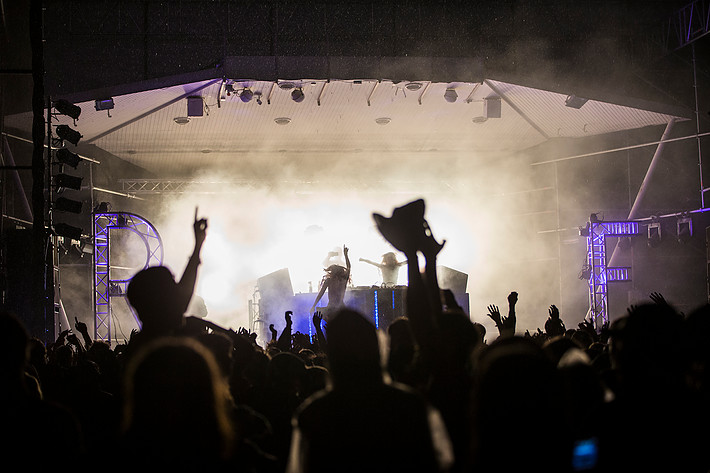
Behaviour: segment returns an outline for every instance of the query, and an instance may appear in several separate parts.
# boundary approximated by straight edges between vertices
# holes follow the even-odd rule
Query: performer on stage
[[[311,315],[315,312],[318,303],[327,290],[328,293],[328,304],[322,314],[326,320],[345,304],[343,302],[345,293],[350,277],[351,264],[348,255],[348,248],[344,246],[343,250],[346,266],[344,267],[336,264],[332,264],[324,269],[326,273],[321,282],[320,289],[318,294],[310,310]]]
[[[396,286],[398,282],[399,267],[407,264],[406,260],[402,262],[398,262],[395,253],[389,252],[382,255],[382,263],[377,263],[367,259],[361,258],[358,260],[378,267],[382,276],[382,286],[387,287]]]

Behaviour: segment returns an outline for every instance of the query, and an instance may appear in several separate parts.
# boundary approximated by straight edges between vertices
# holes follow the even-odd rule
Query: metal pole
[[[700,130],[699,108],[698,101],[698,90],[696,64],[696,57],[694,43],[691,43],[693,74],[693,83],[695,99],[696,135],[697,135],[698,158],[699,174],[700,184],[701,204],[701,208],[705,209],[704,196],[705,188],[703,182],[702,151],[701,149]]]
[[[630,211],[626,220],[633,220],[636,216],[642,200],[648,188],[650,178],[657,164],[659,158],[663,151],[665,142],[667,142],[670,132],[675,122],[675,117],[668,122],[650,163]],[[615,256],[617,255],[619,246],[618,240],[609,259],[609,266],[615,266]]]
[[[46,343],[50,342],[46,328],[45,309],[45,289],[44,285],[46,269],[45,235],[45,202],[44,198],[45,182],[44,144],[45,137],[44,96],[44,68],[43,55],[42,0],[32,0],[30,8],[30,38],[32,49],[33,88],[32,99],[33,120],[32,125],[33,152],[32,157],[32,193],[33,215],[32,246],[30,280],[33,295],[29,308],[29,324],[28,329],[32,335],[36,336]]]

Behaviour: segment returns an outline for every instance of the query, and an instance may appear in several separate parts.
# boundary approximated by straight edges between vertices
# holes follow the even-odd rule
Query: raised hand
[[[501,326],[502,324],[501,316],[499,308],[495,305],[489,305],[488,308],[488,313],[487,315],[495,322],[497,326]]]
[[[292,316],[293,312],[289,310],[285,312],[285,321],[287,325],[292,325]]]
[[[652,301],[658,305],[663,306],[667,306],[669,305],[662,294],[657,292],[652,292],[649,297]]]
[[[559,309],[554,305],[551,305],[548,312],[550,318],[554,320],[559,319],[560,317]]]
[[[322,318],[322,314],[319,312],[315,312],[313,315],[312,320],[313,324],[317,330],[321,328]]]
[[[88,334],[88,328],[86,324],[77,320],[79,319],[75,317],[75,327],[78,332],[82,334]]]
[[[269,325],[269,329],[272,336],[271,340],[276,340],[277,338],[277,331],[275,328],[273,323]]]
[[[509,305],[514,305],[517,303],[518,299],[518,293],[516,292],[511,292],[507,298]]]
[[[207,219],[201,218],[203,219],[198,219],[198,209],[196,206],[195,210],[195,214],[193,226],[194,233],[196,245],[201,245],[204,241],[206,237],[207,223]]]

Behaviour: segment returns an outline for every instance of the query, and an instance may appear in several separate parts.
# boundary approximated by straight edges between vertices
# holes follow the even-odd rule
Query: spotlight
[[[77,214],[81,213],[82,208],[83,204],[81,201],[77,201],[69,199],[63,197],[59,197],[55,202],[54,209],[60,211],[73,213]]]
[[[655,222],[649,224],[647,228],[647,239],[648,237],[647,243],[650,248],[654,248],[659,246],[661,242],[661,227],[659,222]]]
[[[564,104],[568,107],[572,108],[579,109],[588,101],[588,99],[580,97],[573,95],[569,95],[566,99]]]
[[[116,227],[123,228],[129,227],[128,226],[128,221],[125,215],[124,214],[120,214],[117,216]]]
[[[56,156],[57,159],[60,163],[68,165],[75,169],[76,169],[81,159],[77,154],[70,152],[67,148],[62,148],[57,151]]]
[[[82,236],[83,230],[80,228],[76,227],[63,223],[58,223],[54,225],[54,231],[57,235],[61,236],[75,240],[80,241]]]
[[[592,274],[592,270],[590,266],[586,263],[585,263],[582,268],[578,277],[579,277],[580,280],[588,280],[590,279]]]
[[[57,188],[66,188],[76,190],[80,190],[81,188],[82,178],[64,174],[59,174],[55,176],[55,184]]]
[[[590,225],[589,221],[586,225],[586,227],[578,227],[579,231],[579,235],[583,237],[589,237],[590,235]]]
[[[302,102],[303,101],[305,96],[301,88],[298,88],[293,90],[291,94],[292,100],[298,103]]]
[[[452,103],[456,102],[458,95],[455,89],[451,88],[447,88],[444,94],[444,97],[447,102]]]
[[[80,133],[66,125],[58,125],[56,129],[57,134],[61,139],[69,142],[76,146],[81,138],[84,137]]]
[[[253,97],[253,93],[250,89],[246,88],[245,89],[244,88],[239,96],[242,102],[246,103],[251,101]]]
[[[633,240],[629,237],[620,237],[618,243],[618,245],[620,249],[625,251],[630,249],[633,245]]]
[[[110,110],[114,108],[114,103],[113,98],[108,98],[95,100],[95,110],[98,111],[106,110]]]
[[[71,118],[77,120],[81,113],[81,108],[63,99],[59,99],[53,103],[54,107],[58,112]]]
[[[679,243],[685,243],[691,239],[692,235],[692,219],[689,217],[680,217],[677,221],[677,238]]]

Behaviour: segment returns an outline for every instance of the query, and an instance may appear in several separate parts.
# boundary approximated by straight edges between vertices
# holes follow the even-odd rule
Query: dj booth
[[[291,289],[291,285],[287,270],[281,270],[259,280],[259,287],[261,298],[259,311],[262,324],[266,327],[272,323],[280,333],[284,325],[284,313],[288,310],[293,312],[292,320],[293,322],[292,331],[315,335],[310,310],[317,296],[317,292],[298,293],[294,294]],[[406,285],[395,286],[349,286],[345,292],[344,303],[346,307],[356,310],[372,320],[373,324],[379,329],[386,330],[393,321],[406,315]],[[469,299],[466,289],[467,276],[441,266],[439,273],[440,287],[451,290],[458,304],[469,314]],[[318,307],[327,307],[328,297],[327,291],[319,302]]]

